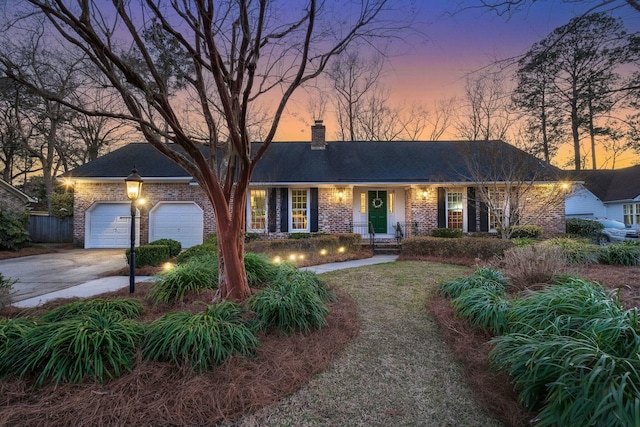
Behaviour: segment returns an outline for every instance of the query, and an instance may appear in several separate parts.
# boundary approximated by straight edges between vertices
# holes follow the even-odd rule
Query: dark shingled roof
[[[544,167],[537,159],[502,141],[426,141],[418,142],[397,141],[391,142],[327,142],[325,150],[312,150],[309,142],[273,142],[255,169],[252,179],[253,183],[389,183],[474,182],[462,154],[485,144],[494,144],[490,154],[494,158],[487,162],[486,168],[496,164],[496,159],[505,159],[514,156],[525,158],[533,170],[544,170],[544,180],[558,180],[562,172],[554,167]],[[129,175],[134,164],[144,179],[163,178],[191,178],[186,172],[147,143],[131,143],[73,170],[64,176],[90,179],[123,178]],[[256,143],[253,152],[258,148]],[[484,158],[485,154],[476,157]]]
[[[592,170],[573,171],[572,175],[575,180],[584,181],[584,186],[603,202],[608,202],[634,199],[640,195],[640,164],[622,169]]]

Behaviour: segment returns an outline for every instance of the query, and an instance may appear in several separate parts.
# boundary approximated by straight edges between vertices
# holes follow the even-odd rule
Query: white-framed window
[[[360,213],[366,213],[367,211],[367,194],[364,192],[363,191],[360,195]]]
[[[458,229],[464,229],[464,193],[460,190],[447,190],[446,209],[447,228]]]
[[[247,225],[249,231],[260,232],[265,232],[267,225],[267,191],[264,189],[250,189],[249,191],[247,207]]]
[[[394,213],[395,203],[395,195],[393,191],[389,191],[388,194],[388,207],[389,213]]]
[[[632,204],[623,204],[623,222],[627,225],[640,225],[640,203],[636,203]]]
[[[289,207],[290,217],[289,230],[292,232],[309,232],[309,219],[310,193],[308,189],[290,189],[289,198]]]
[[[516,192],[513,188],[508,194],[505,188],[492,188],[489,192],[489,196],[490,200],[488,204],[489,222],[489,228],[491,231],[495,231],[506,224],[513,225],[519,223],[517,206],[518,200],[517,190]]]
[[[504,219],[505,212],[507,200],[506,199],[506,194],[504,189],[491,189],[489,193],[490,200],[488,212],[489,216],[489,229],[494,231],[500,228],[503,223]]]

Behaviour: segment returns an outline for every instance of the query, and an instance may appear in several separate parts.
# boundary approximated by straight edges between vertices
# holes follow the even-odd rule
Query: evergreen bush
[[[163,238],[164,239],[159,239],[149,243],[148,245],[163,245],[169,247],[169,257],[174,257],[178,255],[182,250],[182,246],[180,242],[173,239]]]
[[[170,251],[169,247],[165,245],[144,245],[135,249],[135,263],[136,267],[153,266],[158,266],[162,263],[168,261],[170,257],[169,255]],[[130,264],[130,249],[126,250],[127,263]]]
[[[28,245],[30,242],[29,234],[27,229],[28,215],[15,213],[4,211],[0,209],[0,250],[18,250]]]

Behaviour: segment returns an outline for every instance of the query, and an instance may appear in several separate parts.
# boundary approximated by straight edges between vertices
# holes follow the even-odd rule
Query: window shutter
[[[468,204],[467,209],[467,232],[476,232],[476,204],[475,187],[467,187],[467,200]]]
[[[318,222],[318,188],[311,188],[310,191],[310,232],[318,232],[319,225]]]
[[[268,230],[273,233],[277,231],[276,216],[277,192],[275,188],[271,188],[269,191],[268,202]]]
[[[288,200],[288,188],[281,188],[280,191],[281,200],[280,219],[280,226],[281,232],[288,232],[288,221],[289,217]]]
[[[480,201],[479,205],[480,217],[480,231],[483,232],[488,232],[489,230],[489,215],[488,208],[487,204],[481,201]]]
[[[446,190],[442,187],[438,187],[437,192],[437,198],[438,196],[437,205],[438,210],[437,217],[437,228],[446,228]]]

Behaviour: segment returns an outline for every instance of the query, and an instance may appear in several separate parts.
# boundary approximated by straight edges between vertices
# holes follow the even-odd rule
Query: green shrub
[[[169,260],[169,247],[164,245],[144,245],[135,249],[135,267],[154,266],[159,266],[160,264]],[[127,249],[125,254],[127,259],[127,263],[130,264],[130,249]]]
[[[244,256],[244,264],[247,275],[249,286],[253,287],[265,284],[271,280],[279,267],[273,263],[264,255],[247,252]]]
[[[551,283],[556,275],[560,274],[566,268],[566,263],[563,250],[557,246],[543,245],[531,245],[522,247],[516,247],[506,250],[502,259],[505,273],[511,280],[514,285],[520,288],[526,288],[532,285]]]
[[[599,262],[603,264],[613,265],[634,266],[640,265],[640,244],[633,242],[622,242],[600,247],[599,254]]]
[[[263,233],[250,232],[246,232],[248,233],[245,233],[245,243],[249,243],[249,242],[261,239],[265,236]]]
[[[583,237],[588,238],[593,240],[600,234],[604,227],[603,224],[596,221],[577,218],[570,218],[566,220],[566,233],[572,236]]]
[[[640,413],[637,408],[640,404],[640,360],[637,356],[640,351],[640,328],[637,310],[625,310],[598,284],[569,276],[559,277],[557,284],[538,292],[529,292],[529,297],[513,301],[507,317],[509,333],[492,340],[491,362],[494,367],[508,372],[519,393],[519,400],[528,409],[540,411],[535,424],[545,426],[568,425],[597,425],[616,426],[639,425]]]
[[[481,287],[479,288],[472,288],[465,291],[459,296],[452,300],[452,304],[457,314],[461,317],[465,318],[474,327],[478,327],[489,331],[494,334],[500,334],[505,330],[507,322],[507,313],[509,309],[509,304],[503,291],[496,289]]]
[[[205,289],[212,289],[217,287],[218,277],[218,263],[216,258],[209,256],[191,257],[188,262],[176,265],[173,269],[159,273],[160,280],[155,282],[148,295],[149,300],[156,304],[164,303],[169,304],[173,304],[184,299],[187,292],[195,292]]]
[[[516,388],[519,392],[519,401],[527,408],[533,410],[541,409],[536,419],[536,426],[574,425],[579,426],[623,426],[640,425],[640,388],[640,359],[636,356],[640,348],[637,343],[617,353],[606,352],[602,347],[609,335],[605,330],[588,331],[576,336],[568,336],[547,329],[531,334],[509,334],[492,340],[494,347],[490,355],[493,366],[509,373]]]
[[[311,234],[309,233],[291,233],[288,237],[288,238],[293,240],[306,239],[311,238]]]
[[[203,243],[204,244],[217,246],[217,235],[214,233],[210,234],[209,234],[204,238]]]
[[[259,342],[242,316],[242,310],[238,305],[231,302],[222,302],[213,306],[209,306],[204,313],[194,314],[183,312],[177,312],[169,313],[154,322],[149,326],[147,336],[142,347],[143,356],[150,360],[168,362],[180,367],[187,365],[200,373],[222,363],[231,356],[238,354],[246,356],[250,356],[254,354]]]
[[[537,242],[533,239],[529,238],[514,238],[510,240],[513,242],[513,243],[515,247],[520,247],[529,246],[534,244]]]
[[[459,238],[463,236],[463,230],[461,229],[447,228],[436,228],[432,230],[431,234],[433,237],[444,238]]]
[[[81,300],[57,307],[41,315],[40,319],[47,322],[57,322],[75,316],[82,316],[88,312],[98,312],[104,314],[116,312],[122,314],[125,318],[134,319],[140,316],[144,310],[142,304],[138,299],[130,298],[108,299],[97,299]]]
[[[525,238],[530,239],[536,239],[541,237],[543,232],[542,227],[533,225],[525,225],[521,226],[517,225],[512,227],[512,232],[510,238],[515,239]]]
[[[29,235],[27,229],[28,215],[6,212],[0,209],[0,250],[17,250],[28,245],[30,241]]]
[[[51,208],[50,212],[52,216],[63,219],[64,218],[73,216],[73,204],[74,196],[73,192],[68,192],[60,193],[56,192],[51,195]]]
[[[180,242],[172,239],[165,238],[159,239],[149,243],[148,245],[152,246],[156,245],[163,246],[167,246],[169,249],[169,257],[174,257],[178,255],[182,250],[182,246]]]
[[[508,317],[510,332],[527,333],[544,329],[560,319],[560,323],[556,323],[556,328],[564,327],[563,331],[567,333],[582,323],[594,318],[611,318],[620,315],[623,311],[617,303],[611,299],[609,293],[599,284],[571,276],[560,276],[554,285],[537,292],[529,292],[528,297],[513,301]],[[562,323],[567,319],[571,322],[566,324]]]
[[[249,297],[246,304],[254,313],[254,319],[258,328],[263,329],[274,328],[286,333],[300,332],[308,332],[313,329],[320,329],[324,324],[324,319],[328,313],[328,309],[320,297],[316,289],[305,280],[293,280],[288,274],[281,274],[271,285]]]
[[[498,270],[490,268],[479,268],[471,275],[457,278],[439,285],[439,293],[444,297],[452,299],[458,297],[467,290],[481,288],[498,292],[503,295],[508,282],[502,273]]]
[[[330,252],[337,252],[342,247],[347,252],[360,250],[362,237],[358,234],[350,233],[325,235],[326,234],[312,234],[309,238],[301,237],[291,237],[287,239],[259,240],[250,242],[246,246],[246,251],[256,253],[261,253],[271,257],[277,255],[283,257],[292,252],[299,253],[303,253],[309,255],[318,253],[321,249],[325,249]],[[294,233],[290,236],[298,236],[299,233]]]
[[[176,264],[182,264],[188,262],[192,257],[210,256],[217,257],[217,244],[207,243],[202,244],[193,246],[179,253],[176,258]]]
[[[598,263],[600,251],[600,246],[593,244],[590,240],[583,238],[554,238],[541,243],[541,245],[551,245],[561,247],[568,264],[573,265],[586,265]]]
[[[26,333],[38,325],[38,323],[33,319],[24,317],[20,318],[14,318],[10,319],[6,318],[0,318],[0,372],[6,372],[4,368],[3,370],[4,364],[7,359],[7,352],[15,346],[15,342],[22,339]],[[9,375],[6,373],[2,375]]]
[[[430,237],[411,237],[404,240],[402,246],[402,254],[409,256],[429,256],[446,258],[455,257],[489,259],[495,256],[502,256],[505,250],[514,246],[511,240],[481,237],[468,237],[457,239],[450,239]]]
[[[563,369],[557,379],[547,385],[547,402],[538,415],[538,426],[586,425],[620,427],[640,425],[640,362],[636,354],[626,357],[604,352],[599,345],[600,341],[594,335],[584,338],[567,339],[560,336],[557,341],[552,341],[540,350],[550,354],[551,363],[559,363]],[[636,351],[640,350],[636,345]]]
[[[295,265],[287,263],[278,265],[274,275],[271,280],[277,283],[289,283],[295,285],[305,286],[313,289],[323,302],[334,302],[338,299],[335,294],[315,272],[299,270]]]
[[[13,374],[23,377],[30,374],[36,375],[36,385],[41,386],[45,380],[50,379],[56,383],[65,382],[77,383],[90,378],[101,383],[108,379],[117,378],[124,371],[132,371],[136,353],[143,329],[140,323],[127,319],[117,311],[112,313],[89,311],[80,316],[71,317],[59,322],[44,323],[26,330],[21,338],[10,342],[4,357],[0,361],[0,369],[7,375]]]
[[[13,289],[13,285],[19,281],[17,279],[5,278],[0,272],[0,310],[11,303],[11,294]]]

